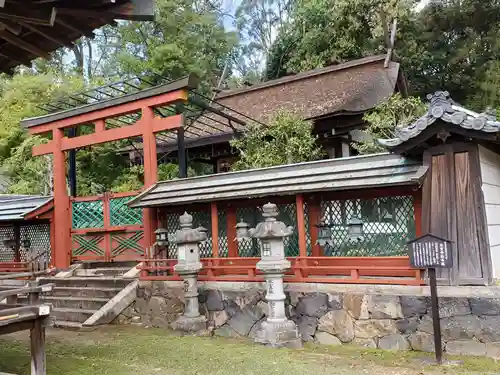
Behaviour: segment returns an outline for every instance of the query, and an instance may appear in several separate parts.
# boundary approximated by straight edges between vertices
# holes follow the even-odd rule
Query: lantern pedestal
[[[171,324],[172,329],[191,333],[202,332],[207,329],[207,321],[206,317],[200,314],[198,297],[197,278],[199,270],[181,270],[176,267],[176,272],[183,278],[185,306],[183,315]]]
[[[295,322],[287,319],[285,311],[285,301],[286,297],[284,293],[283,282],[283,274],[286,269],[290,267],[290,262],[286,260],[279,262],[282,264],[271,264],[261,261],[257,264],[257,268],[265,273],[267,292],[265,297],[268,304],[268,316],[266,320],[262,322],[260,330],[256,333],[255,342],[274,347],[302,348],[302,342]]]
[[[277,205],[269,203],[262,207],[262,214],[265,220],[257,224],[256,228],[250,230],[250,236],[260,240],[261,250],[261,260],[256,264],[257,269],[264,273],[266,281],[266,300],[268,303],[268,315],[266,320],[261,324],[261,328],[256,335],[255,341],[259,343],[274,347],[283,347],[298,348],[302,347],[302,342],[296,324],[292,321],[287,319],[285,312],[285,301],[286,297],[284,293],[283,281],[284,273],[292,266],[285,256],[284,239],[292,233],[292,228],[287,226],[282,222],[277,220],[278,214]]]
[[[207,327],[207,321],[206,317],[201,315],[199,311],[197,280],[198,274],[202,267],[199,256],[199,243],[206,240],[206,232],[201,228],[192,229],[192,224],[193,220],[191,215],[186,213],[179,218],[181,229],[176,232],[176,242],[178,246],[178,262],[174,267],[175,272],[183,278],[184,288],[185,308],[183,315],[171,324],[172,329],[192,333],[197,333],[206,331]]]

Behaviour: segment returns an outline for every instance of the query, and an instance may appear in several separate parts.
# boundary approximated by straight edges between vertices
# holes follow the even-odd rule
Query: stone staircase
[[[51,283],[55,284],[52,294],[41,297],[43,302],[52,304],[53,308],[52,313],[55,319],[55,326],[60,328],[79,329],[85,326],[90,327],[94,324],[83,324],[88,321],[97,321],[96,314],[109,302],[135,280],[122,276],[137,264],[128,262],[112,263],[95,263],[83,263],[74,271],[72,276],[66,278],[50,277],[44,277],[38,279],[41,284]]]

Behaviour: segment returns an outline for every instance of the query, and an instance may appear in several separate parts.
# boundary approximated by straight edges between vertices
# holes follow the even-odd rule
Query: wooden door
[[[454,266],[452,270],[441,270],[438,274],[439,279],[442,284],[458,285],[484,285],[490,282],[491,268],[489,257],[483,195],[482,197],[480,170],[477,146],[466,144],[454,144],[440,146],[426,151],[424,155],[424,162],[429,168],[426,180],[423,187],[422,203],[423,207],[423,231],[450,239],[452,243]]]

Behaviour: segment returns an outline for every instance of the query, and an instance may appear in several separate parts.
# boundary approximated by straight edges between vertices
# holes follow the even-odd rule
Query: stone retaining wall
[[[330,345],[352,344],[389,350],[414,350],[430,352],[434,350],[432,321],[430,313],[430,299],[426,296],[397,295],[398,288],[391,287],[385,288],[377,287],[377,294],[366,293],[367,288],[350,288],[339,293],[327,292],[313,292],[309,284],[305,292],[296,287],[286,291],[287,299],[286,309],[288,317],[296,322],[303,340]],[[450,354],[484,355],[500,359],[500,296],[496,297],[498,291],[482,293],[487,296],[465,298],[463,289],[457,293],[460,297],[440,297],[440,310],[444,349]],[[200,285],[200,310],[209,319],[209,331],[215,335],[230,337],[248,337],[253,338],[267,312],[263,285],[255,284],[253,288],[224,288],[222,284]],[[167,327],[183,310],[182,285],[178,283],[159,282],[141,282],[136,302],[125,311],[119,323],[138,322],[146,326]]]

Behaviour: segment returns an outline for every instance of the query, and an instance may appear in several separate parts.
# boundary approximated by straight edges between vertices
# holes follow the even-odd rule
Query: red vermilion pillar
[[[66,268],[70,266],[71,238],[71,224],[69,208],[70,204],[66,180],[66,167],[64,151],[61,150],[61,142],[64,135],[63,129],[53,129],[53,136],[54,145],[53,156],[53,172],[54,206],[54,226],[57,230],[54,237],[54,247],[52,251],[52,264],[58,268]]]
[[[155,184],[158,180],[157,165],[157,158],[156,141],[153,129],[153,120],[154,116],[153,109],[149,107],[142,108],[141,124],[143,131],[143,146],[144,168],[144,187],[148,188]],[[143,212],[144,240],[144,246],[149,247],[155,243],[155,234],[154,232],[157,228],[157,217],[155,208],[145,208]]]

